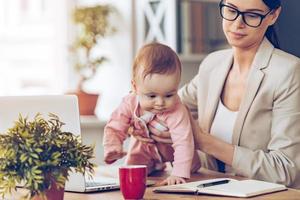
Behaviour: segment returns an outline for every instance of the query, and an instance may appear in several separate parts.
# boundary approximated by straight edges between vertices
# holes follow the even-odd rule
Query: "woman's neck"
[[[238,48],[233,48],[234,52],[233,68],[241,74],[243,74],[248,73],[248,72],[250,69],[259,46],[255,46],[257,47],[251,47],[246,49]]]

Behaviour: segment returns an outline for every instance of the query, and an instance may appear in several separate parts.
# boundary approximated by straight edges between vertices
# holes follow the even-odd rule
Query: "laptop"
[[[66,123],[62,128],[63,131],[67,131],[77,135],[81,135],[80,123],[80,119],[77,96],[73,95],[46,95],[44,96],[16,96],[0,97],[0,134],[5,132],[9,128],[11,128],[16,120],[18,120],[20,114],[24,117],[28,117],[30,121],[34,118],[37,113],[41,113],[44,118],[48,118],[48,114],[52,113],[58,116],[62,122]],[[115,189],[119,189],[118,180],[114,178],[100,177],[93,177],[93,179],[87,179],[84,175],[79,173],[71,172],[69,175],[69,179],[66,183],[65,188],[66,191],[79,192],[84,192],[105,191]]]

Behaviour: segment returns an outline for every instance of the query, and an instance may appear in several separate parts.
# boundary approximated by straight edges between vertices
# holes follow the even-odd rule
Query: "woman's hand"
[[[145,130],[138,130],[131,126],[128,130],[128,134],[131,135],[141,142],[151,144],[157,143],[166,144],[172,145],[173,143],[171,139],[171,135],[169,131],[160,131],[155,128],[156,127],[150,126],[148,128],[150,132],[150,138],[141,136]],[[199,143],[205,142],[205,135],[203,138],[202,135],[203,131],[199,128],[198,121],[194,120],[190,112],[188,112],[192,127],[194,138],[195,144],[195,148],[201,150],[203,149]],[[162,120],[159,122],[163,124]]]
[[[146,131],[144,130],[140,130],[136,129],[135,130],[133,126],[130,126],[127,132],[128,134],[132,136],[139,141],[145,143],[154,144],[155,142],[153,139],[146,137],[141,136],[144,134],[142,133]]]
[[[122,158],[128,153],[121,151],[111,151],[107,153],[106,153],[104,157],[104,160],[106,164],[111,164],[113,163],[117,160]]]
[[[160,143],[171,144],[173,143],[171,139],[171,135],[169,131],[160,131],[155,128],[156,127],[150,126],[148,127],[151,134],[150,135],[150,136],[155,142]]]
[[[142,136],[145,131],[146,130],[138,130],[133,128],[135,127],[131,126],[130,126],[128,130],[128,134],[131,135],[141,142],[146,143],[153,143],[151,144],[157,143],[172,144],[171,135],[169,131],[160,131],[153,127],[149,125],[148,129],[149,129],[150,134],[150,138]],[[162,123],[161,121],[160,123]],[[143,127],[142,125],[141,127]]]
[[[170,176],[161,182],[157,184],[157,186],[170,185],[179,184],[186,183],[186,180],[183,178],[176,176]]]
[[[173,158],[174,150],[172,146],[173,143],[172,142],[170,134],[168,131],[164,131],[164,132],[159,131],[153,127],[149,126],[150,138],[142,136],[145,130],[135,130],[133,126],[131,126],[128,130],[128,134],[132,135],[136,139],[141,142],[150,145],[155,144],[159,151],[162,157],[162,160],[165,161],[171,161],[175,158]]]

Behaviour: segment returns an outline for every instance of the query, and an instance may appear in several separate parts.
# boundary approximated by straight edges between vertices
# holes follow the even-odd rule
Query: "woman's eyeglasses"
[[[240,16],[238,15],[242,15],[243,22],[247,25],[255,28],[260,26],[263,20],[272,10],[271,10],[265,14],[265,15],[253,12],[242,12],[235,8],[225,4],[221,3],[219,5],[220,9],[220,13],[223,19],[230,21],[233,21],[235,20]]]

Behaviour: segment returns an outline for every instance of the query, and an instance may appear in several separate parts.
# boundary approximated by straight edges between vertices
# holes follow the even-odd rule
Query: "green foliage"
[[[38,113],[33,120],[29,122],[28,118],[23,118],[20,114],[18,121],[16,121],[13,127],[8,130],[6,134],[0,134],[0,194],[4,198],[4,194],[11,193],[18,183],[25,183],[25,187],[30,191],[26,198],[30,198],[36,195],[43,195],[45,191],[51,187],[51,181],[55,181],[59,187],[63,187],[71,168],[78,172],[92,174],[94,165],[90,160],[93,156],[93,152],[94,148],[82,144],[79,137],[75,136],[69,132],[63,132],[61,129],[64,123],[59,120],[58,116],[49,113],[49,120],[45,119]]]
[[[95,75],[98,68],[101,64],[107,60],[105,57],[99,55],[95,56],[96,52],[92,52],[94,48],[99,44],[99,40],[115,32],[115,28],[111,26],[111,23],[109,22],[109,18],[112,13],[117,11],[111,6],[107,5],[99,5],[91,7],[80,7],[75,9],[73,13],[73,19],[75,23],[78,27],[78,34],[76,39],[74,43],[73,49],[78,55],[75,57],[77,58],[75,66],[75,70],[80,74],[81,78],[78,88],[82,89],[83,82],[91,78]]]

